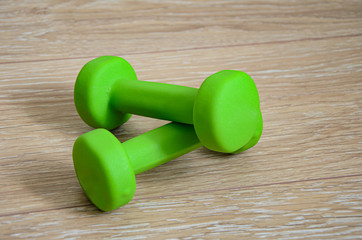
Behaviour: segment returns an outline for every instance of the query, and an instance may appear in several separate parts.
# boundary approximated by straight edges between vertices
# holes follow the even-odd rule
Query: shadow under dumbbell
[[[140,174],[136,175],[137,185],[137,189],[135,195],[135,200],[140,199],[140,200],[171,196],[180,194],[182,195],[200,191],[200,179],[204,179],[211,174],[210,172],[220,170],[220,166],[223,166],[233,158],[235,162],[237,157],[235,155],[219,153],[209,150],[204,147],[202,147],[194,151],[181,156],[167,163]],[[212,181],[218,181],[216,177],[212,180],[209,179],[211,185],[207,184],[203,190],[212,190],[216,184]]]
[[[74,172],[71,153],[73,144],[78,135],[79,135],[92,129],[84,124],[78,116],[73,103],[73,84],[67,84],[55,82],[48,82],[34,81],[34,83],[28,84],[14,85],[13,90],[8,92],[10,104],[16,111],[17,124],[22,123],[21,131],[18,138],[22,139],[21,144],[16,151],[18,156],[17,161],[22,166],[21,170],[21,174],[14,175],[14,180],[19,183],[26,193],[30,196],[36,197],[37,201],[33,202],[36,208],[59,208],[88,203],[85,197],[83,196]],[[22,209],[27,209],[24,205]]]
[[[22,87],[17,87],[17,91],[11,92],[10,97],[15,101],[11,102],[19,109],[23,110],[24,114],[24,117],[32,119],[35,124],[44,130],[46,129],[53,130],[58,130],[59,134],[62,134],[76,136],[87,129],[77,114],[73,101],[73,87],[71,84],[57,83],[48,83],[20,85]]]

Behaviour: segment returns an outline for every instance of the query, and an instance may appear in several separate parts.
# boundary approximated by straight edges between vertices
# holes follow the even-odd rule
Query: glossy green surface
[[[257,144],[261,137],[263,129],[263,121],[261,112],[260,112],[256,130],[255,130],[253,135],[251,139],[242,147],[238,150],[234,152],[231,153],[236,154],[237,154],[247,150],[253,147]]]
[[[192,151],[202,146],[194,130],[194,126],[192,125],[172,122],[142,134],[124,142],[123,146],[126,150],[134,170],[136,174],[146,171]]]
[[[230,153],[236,151],[246,144],[252,137],[257,127],[257,122],[260,114],[258,93],[255,85],[250,76],[243,72],[231,70],[225,70],[216,73],[207,78],[202,84],[198,92],[194,107],[194,123],[196,132],[202,144],[209,149],[216,151]]]
[[[257,139],[254,132],[260,132],[260,122],[257,130],[257,126],[260,113],[258,92],[252,79],[244,72],[232,70],[226,70],[215,73],[206,79],[202,84],[200,89],[155,82],[137,81],[136,75],[130,64],[122,58],[113,56],[104,56],[91,61],[84,66],[79,74],[76,82],[74,95],[76,108],[82,119],[90,126],[111,129],[116,128],[128,120],[131,114],[135,114],[189,124],[194,124],[196,132],[202,144],[211,150],[228,153],[242,151],[243,147],[252,139]]]
[[[73,160],[76,173],[79,181],[85,193],[92,203],[100,209],[104,211],[110,211],[118,208],[128,203],[133,197],[136,187],[135,174],[143,172],[187,153],[201,147],[192,125],[177,123],[170,123],[133,138],[121,144],[117,138],[111,133],[104,129],[96,129],[80,136],[76,141],[73,147]]]
[[[110,211],[128,203],[133,197],[136,186],[135,176],[126,152],[116,137],[111,133],[104,129],[96,129],[80,136],[75,142],[73,148],[73,161],[75,169],[79,182],[87,196],[93,204],[103,211]]]
[[[83,121],[92,127],[99,128],[113,129],[125,123],[131,116],[131,114],[118,111],[117,109],[111,106],[111,92],[114,87],[114,84],[119,81],[132,81],[137,80],[136,74],[131,65],[125,60],[118,57],[108,56],[104,56],[95,59],[85,64],[78,75],[74,89],[74,100],[76,108]]]
[[[119,81],[114,85],[112,97],[112,105],[121,112],[127,112],[138,115],[184,123],[191,124],[193,123],[193,106],[198,90],[194,88],[157,82],[139,81]]]

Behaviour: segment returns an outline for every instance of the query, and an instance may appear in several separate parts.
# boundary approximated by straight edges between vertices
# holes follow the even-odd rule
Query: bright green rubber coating
[[[263,121],[261,112],[260,111],[259,118],[257,124],[257,128],[254,133],[252,137],[247,144],[246,144],[241,148],[233,153],[233,154],[237,154],[247,150],[251,148],[257,144],[261,137],[263,129]]]
[[[75,169],[79,182],[90,201],[100,209],[104,211],[110,211],[128,203],[133,197],[136,186],[135,175],[125,150],[117,138],[114,137],[113,134],[103,129],[97,129],[80,136],[75,142],[73,148],[73,160]]]
[[[131,116],[131,114],[121,112],[111,106],[111,90],[113,89],[113,85],[120,80],[125,81],[132,81],[137,80],[136,74],[131,65],[125,60],[121,58],[117,58],[110,56],[104,56],[95,59],[87,63],[82,69],[78,75],[74,90],[74,100],[77,111],[84,122],[95,128],[100,128],[113,129],[125,123]]]
[[[135,72],[129,63],[120,57],[110,56],[103,56],[87,63],[82,69],[77,78],[74,94],[76,108],[82,119],[90,126],[111,129],[115,128],[127,121],[132,113],[145,116],[190,124],[194,124],[197,135],[204,146],[212,150],[229,153],[240,151],[258,131],[257,124],[260,114],[258,93],[255,84],[248,74],[239,71],[229,70],[221,71],[212,75],[205,80],[199,89],[188,87],[154,82],[138,81]]]
[[[137,174],[148,170],[167,162],[178,157],[194,150],[202,146],[195,133],[193,125],[172,122],[133,138],[123,143],[123,145],[126,150],[134,170],[135,174]]]
[[[216,73],[207,78],[202,84],[199,90],[194,106],[194,115],[193,119],[196,132],[202,144],[211,150],[228,153],[236,151],[246,144],[251,138],[256,130],[258,117],[260,113],[258,92],[254,83],[250,76],[243,72],[231,70],[225,70]]]
[[[138,81],[118,81],[113,88],[112,103],[115,108],[122,112],[127,112],[139,115],[178,122],[189,124],[193,124],[193,110],[194,102],[198,92],[198,89],[189,87],[156,82]]]
[[[111,133],[104,129],[97,129],[82,135],[76,141],[73,148],[73,160],[75,169],[79,182],[87,196],[93,204],[103,211],[110,211],[118,208],[128,203],[132,198],[136,189],[135,174],[143,172],[187,153],[202,146],[195,133],[193,126],[179,123],[170,123],[138,136],[121,144],[117,138]]]

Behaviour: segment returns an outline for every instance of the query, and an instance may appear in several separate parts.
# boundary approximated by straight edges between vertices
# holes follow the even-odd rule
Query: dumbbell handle
[[[192,125],[177,123],[172,122],[135,137],[122,143],[123,146],[126,151],[134,171],[137,174],[148,170],[194,150],[202,146],[197,137]]]
[[[128,81],[118,81],[112,89],[111,96],[111,105],[123,113],[128,113],[173,121],[190,124],[193,124],[193,108],[198,89],[189,87],[155,82],[132,80]]]

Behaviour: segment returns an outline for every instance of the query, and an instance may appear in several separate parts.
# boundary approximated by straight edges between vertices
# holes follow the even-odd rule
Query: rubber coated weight
[[[110,211],[118,208],[126,204],[133,198],[136,187],[135,174],[146,171],[196,149],[202,146],[194,130],[193,125],[178,123],[169,123],[122,143],[111,133],[104,129],[97,129],[81,135],[75,142],[73,148],[73,160],[75,169],[79,182],[87,196],[93,204],[103,211]],[[258,132],[244,147],[243,151],[255,145],[260,138],[260,134]]]
[[[103,211],[110,211],[118,208],[128,203],[133,197],[136,186],[135,175],[167,162],[202,146],[197,137],[192,125],[177,123],[169,123],[122,143],[111,133],[104,129],[97,129],[81,135],[75,142],[73,148],[73,160],[75,169],[79,182],[87,196],[93,204]]]
[[[81,118],[89,125],[96,128],[100,127],[110,129],[118,127],[129,119],[130,114],[134,114],[190,124],[194,124],[197,135],[203,145],[212,150],[229,153],[243,151],[244,147],[254,139],[259,139],[262,131],[262,122],[258,92],[253,80],[245,72],[230,70],[223,70],[212,75],[203,82],[200,89],[156,82],[138,81],[135,72],[130,64],[122,58],[113,56],[103,56],[88,62],[79,73],[75,86],[74,95],[76,108]]]

